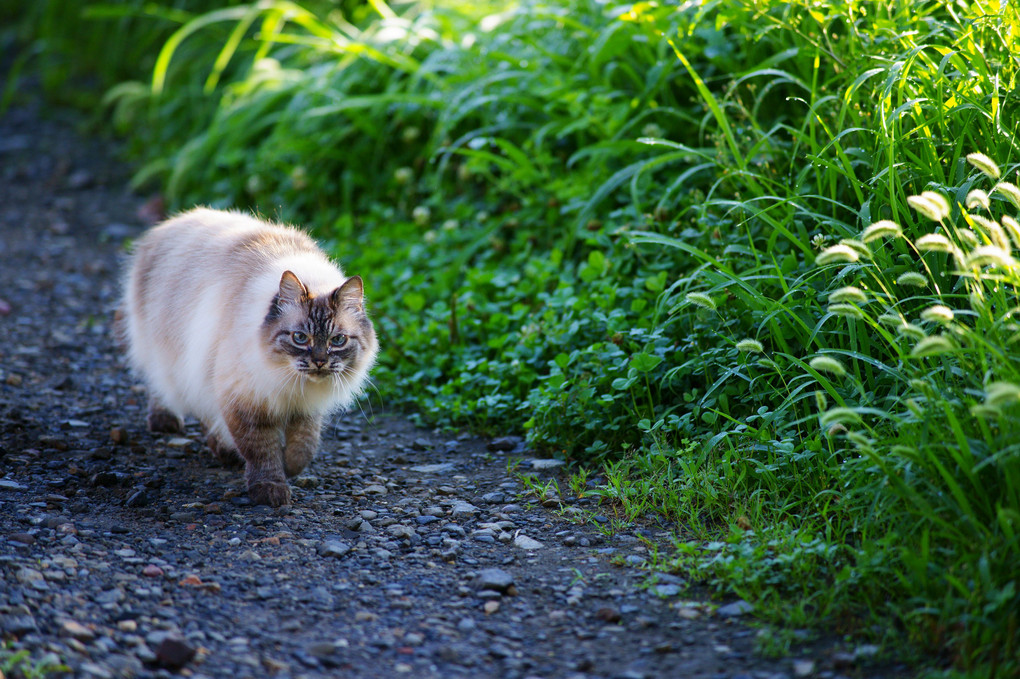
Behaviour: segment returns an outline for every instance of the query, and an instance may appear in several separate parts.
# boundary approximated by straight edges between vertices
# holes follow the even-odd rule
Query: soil
[[[128,173],[110,141],[77,132],[75,115],[26,104],[0,118],[0,632],[6,644],[0,663],[22,649],[29,653],[20,668],[64,664],[55,676],[102,677],[673,677],[749,678],[879,676],[903,672],[874,661],[877,648],[816,640],[793,645],[787,658],[768,659],[755,654],[758,626],[746,602],[710,601],[676,574],[649,574],[652,549],[667,551],[676,527],[609,523],[611,510],[590,497],[572,497],[562,469],[535,457],[518,437],[484,440],[468,434],[419,430],[398,415],[360,409],[337,418],[327,427],[319,456],[293,484],[293,503],[277,510],[249,503],[239,471],[218,466],[195,423],[182,435],[153,435],[145,429],[145,396],[111,340],[110,326],[126,244],[145,228],[146,200],[126,190]],[[562,494],[529,495],[526,475],[538,486],[557,478]]]

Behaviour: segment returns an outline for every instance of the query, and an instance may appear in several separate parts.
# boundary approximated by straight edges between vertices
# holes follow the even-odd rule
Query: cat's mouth
[[[302,368],[300,371],[303,375],[311,381],[321,381],[330,379],[334,375],[334,371],[324,368]]]

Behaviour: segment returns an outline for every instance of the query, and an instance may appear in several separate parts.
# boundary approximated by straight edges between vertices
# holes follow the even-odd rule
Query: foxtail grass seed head
[[[860,319],[864,318],[863,312],[856,306],[852,304],[840,303],[835,304],[830,304],[827,309],[828,312],[835,315],[851,318]]]
[[[1001,194],[1005,197],[1016,207],[1020,208],[1020,188],[1013,184],[1008,182],[1000,182],[993,187],[993,191]]]
[[[837,263],[850,263],[858,261],[860,257],[859,253],[851,247],[841,244],[829,247],[817,256],[815,264],[820,266]]]
[[[820,419],[821,424],[827,427],[833,424],[838,423],[844,424],[851,423],[857,424],[862,421],[860,415],[852,409],[847,407],[834,407],[821,414]]]
[[[954,313],[951,309],[944,305],[937,304],[929,307],[921,312],[921,318],[925,321],[943,323],[950,323],[954,318]]]
[[[911,338],[915,340],[921,340],[927,335],[922,328],[914,324],[908,323],[904,323],[896,328],[899,335]]]
[[[967,209],[972,209],[981,208],[987,211],[990,207],[990,202],[988,194],[984,191],[979,189],[974,189],[968,193],[965,202]]]
[[[965,247],[972,248],[977,247],[980,243],[978,236],[971,229],[963,228],[959,228],[957,231],[957,240]]]
[[[899,225],[890,220],[880,220],[867,227],[861,234],[860,240],[865,243],[869,243],[876,240],[887,238],[894,238],[902,236],[902,231]]]
[[[826,411],[828,407],[828,399],[823,391],[819,390],[814,392],[817,407],[820,413]]]
[[[916,391],[920,393],[928,399],[932,399],[934,394],[934,389],[930,383],[922,379],[916,378],[909,380],[908,384]]]
[[[896,279],[896,283],[901,286],[923,287],[927,287],[928,283],[927,279],[923,274],[916,272],[905,272]]]
[[[919,195],[911,196],[907,198],[908,205],[924,216],[933,221],[941,222],[948,217],[950,210],[950,206],[947,199],[939,193],[932,191],[926,191]]]
[[[431,216],[431,212],[428,207],[419,205],[414,208],[412,212],[412,218],[415,224],[419,226],[425,226],[430,222]]]
[[[992,179],[998,179],[1001,175],[1000,169],[994,161],[986,155],[979,152],[967,154],[966,159],[971,165],[979,170]]]
[[[1005,250],[994,245],[986,245],[978,247],[971,251],[967,257],[966,262],[968,267],[981,267],[990,266],[1000,268],[1011,268],[1017,266],[1017,261]]]
[[[1003,215],[1001,218],[1001,223],[1003,227],[1007,232],[1012,242],[1013,248],[1020,250],[1020,222],[1008,215]]]
[[[835,303],[852,303],[862,305],[867,302],[867,296],[862,290],[854,286],[847,286],[838,289],[829,294],[828,300],[830,304]]]
[[[996,407],[983,403],[979,403],[971,406],[969,411],[972,416],[985,419],[995,419],[1001,416],[1001,411]]]
[[[738,341],[735,345],[738,351],[746,353],[763,353],[764,348],[761,342],[753,339],[745,339]]]
[[[827,356],[817,356],[809,361],[809,366],[819,372],[824,372],[839,376],[845,376],[847,371],[841,362],[837,359]]]
[[[685,297],[686,300],[691,303],[702,308],[714,311],[717,309],[717,305],[714,299],[705,293],[695,292],[689,292]]]
[[[826,436],[830,438],[837,436],[841,434],[845,434],[847,431],[846,427],[842,423],[837,423],[828,427],[826,432]]]
[[[1020,385],[1006,381],[996,381],[987,384],[985,388],[985,403],[990,406],[997,408],[1020,401]]]
[[[858,431],[849,431],[846,436],[859,450],[873,451],[872,445],[874,441]]]
[[[872,254],[869,247],[863,241],[856,239],[845,238],[840,240],[839,244],[849,247],[858,253],[859,257],[870,258]]]
[[[883,325],[893,327],[898,326],[906,322],[905,318],[900,314],[893,311],[887,311],[878,317],[878,322]]]
[[[924,420],[924,415],[923,411],[920,406],[915,399],[909,398],[905,400],[905,404],[910,411],[918,420]]]
[[[778,371],[780,370],[779,366],[776,362],[771,359],[767,358],[760,358],[757,362],[758,365],[762,367],[767,368]]]
[[[394,180],[399,185],[406,185],[413,179],[413,170],[409,167],[399,167],[394,172]]]
[[[920,358],[948,353],[954,351],[956,347],[955,343],[949,338],[942,335],[936,335],[923,338],[915,345],[910,354],[911,357]]]
[[[926,252],[951,252],[953,249],[953,244],[942,234],[931,233],[922,236],[915,241],[914,245],[919,251]]]

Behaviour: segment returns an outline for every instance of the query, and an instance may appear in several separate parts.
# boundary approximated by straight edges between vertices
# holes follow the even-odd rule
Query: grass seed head
[[[841,303],[831,304],[827,307],[827,311],[832,314],[849,318],[862,319],[864,318],[864,314],[858,307],[853,304]]]
[[[942,234],[931,233],[922,236],[915,241],[915,246],[919,251],[926,252],[950,252],[954,249],[952,243]]]
[[[986,210],[990,209],[990,201],[988,195],[985,191],[978,189],[974,189],[968,193],[965,202],[967,209],[974,209],[979,207]]]
[[[915,340],[921,340],[927,335],[921,327],[910,323],[903,323],[897,327],[897,333],[902,336],[906,336]]]
[[[705,293],[695,292],[690,292],[684,297],[687,301],[699,307],[714,311],[717,309],[717,305],[714,299]]]
[[[921,318],[925,321],[943,323],[950,323],[954,318],[954,312],[945,305],[937,304],[929,307],[921,312]]]
[[[1017,262],[1006,250],[994,245],[985,245],[976,248],[970,252],[966,259],[967,267],[981,267],[990,266],[1000,268],[1012,268],[1017,266]]]
[[[992,179],[998,179],[1001,175],[1000,169],[994,161],[986,155],[979,152],[967,154],[966,158],[969,163],[976,168]]]
[[[1006,405],[1020,401],[1020,385],[1006,381],[996,381],[987,384],[985,387],[985,404],[994,408],[1000,408]]]
[[[861,305],[867,303],[867,296],[862,290],[854,286],[847,286],[838,289],[829,294],[828,300],[830,304],[837,303],[853,303]]]
[[[927,278],[923,274],[916,272],[905,272],[896,279],[896,283],[901,286],[926,287],[928,284]]]
[[[834,407],[821,414],[820,419],[821,424],[826,427],[838,423],[842,424],[851,423],[857,424],[862,421],[860,415],[852,409],[847,407]]]
[[[809,361],[810,367],[819,372],[826,372],[838,376],[845,376],[847,372],[843,364],[839,360],[829,356],[817,356]]]
[[[828,407],[828,400],[824,392],[820,390],[814,392],[817,407],[820,413],[826,411]]]
[[[751,339],[742,339],[735,344],[738,351],[748,353],[763,353],[764,349],[762,343],[757,340]]]
[[[1014,206],[1020,208],[1020,188],[1013,184],[1008,182],[1000,182],[993,188],[993,192],[999,193],[1006,197]]]
[[[869,243],[876,240],[887,238],[894,238],[902,236],[902,231],[899,225],[890,220],[880,220],[867,227],[861,234],[860,240],[865,243]]]
[[[816,265],[821,266],[836,263],[850,263],[858,261],[860,257],[859,253],[854,249],[844,244],[839,244],[830,247],[821,252],[816,259]]]
[[[846,238],[840,240],[839,244],[846,246],[856,251],[860,257],[869,258],[873,255],[872,254],[869,247],[862,240]]]
[[[1020,249],[1020,223],[1018,223],[1016,219],[1008,215],[1003,215],[1001,218],[1001,225],[1009,235],[1014,248]]]
[[[949,338],[943,335],[936,335],[923,338],[915,345],[910,354],[911,357],[920,358],[938,355],[951,352],[956,349],[955,343]]]
[[[907,202],[911,207],[924,216],[933,221],[941,222],[948,217],[950,210],[950,206],[948,201],[945,197],[938,193],[933,191],[926,191],[919,195],[907,197]]]

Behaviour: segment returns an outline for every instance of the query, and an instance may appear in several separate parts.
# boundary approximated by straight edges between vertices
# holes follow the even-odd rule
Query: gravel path
[[[518,439],[487,440],[418,430],[400,417],[357,412],[336,419],[325,431],[321,455],[295,483],[293,505],[276,510],[248,503],[240,472],[217,467],[195,425],[183,436],[152,436],[144,427],[145,394],[128,375],[108,332],[124,240],[141,232],[140,199],[125,192],[126,171],[113,159],[108,143],[79,136],[68,120],[41,119],[32,107],[10,111],[0,122],[0,631],[10,652],[28,648],[34,661],[60,660],[78,677],[577,677],[716,677],[877,676],[865,658],[873,651],[816,643],[778,661],[757,658],[746,606],[692,601],[680,578],[663,574],[650,584],[641,568],[651,544],[668,544],[669,532],[654,526],[630,526],[611,536],[588,518],[609,510],[586,498],[528,496],[508,462],[544,481],[560,472],[534,461]]]

